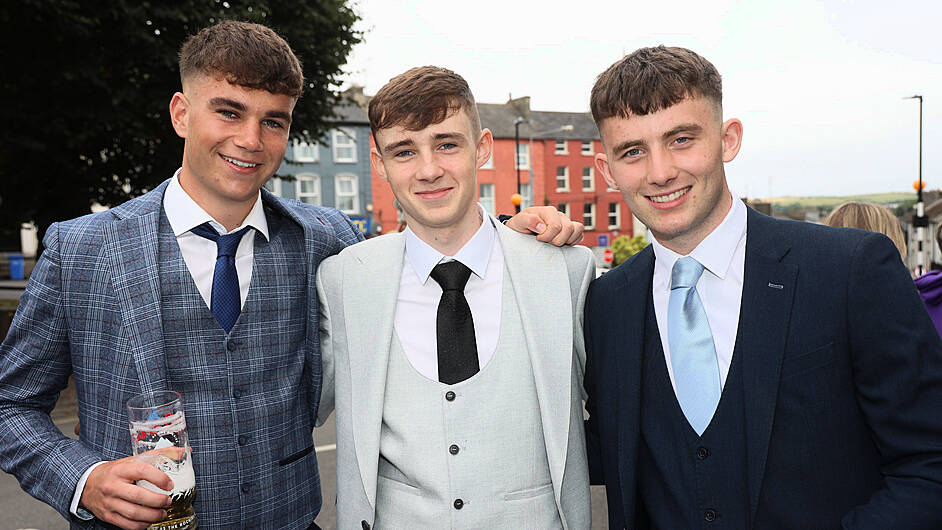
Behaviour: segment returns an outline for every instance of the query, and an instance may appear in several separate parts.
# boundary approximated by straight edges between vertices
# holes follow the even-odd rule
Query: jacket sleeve
[[[850,266],[847,299],[849,343],[851,350],[857,400],[881,456],[882,485],[865,504],[857,507],[844,516],[842,523],[845,528],[942,528],[942,409],[942,343],[925,310],[907,270],[901,263],[896,248],[882,235],[870,234],[857,245]]]
[[[79,442],[63,435],[49,417],[61,391],[67,386],[72,369],[66,313],[62,303],[60,248],[57,224],[49,226],[44,241],[45,249],[35,267],[18,307],[8,334],[0,347],[0,468],[14,475],[26,492],[50,505],[66,518],[78,523],[69,513],[70,502],[79,479],[85,470],[102,459]]]

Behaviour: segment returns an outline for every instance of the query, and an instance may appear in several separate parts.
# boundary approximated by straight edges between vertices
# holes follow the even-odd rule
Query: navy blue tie
[[[234,233],[221,235],[207,222],[190,230],[195,234],[213,241],[217,244],[217,258],[214,271],[211,299],[211,311],[218,322],[228,334],[241,312],[241,299],[239,281],[235,263],[235,254],[242,237],[251,227],[246,227]]]

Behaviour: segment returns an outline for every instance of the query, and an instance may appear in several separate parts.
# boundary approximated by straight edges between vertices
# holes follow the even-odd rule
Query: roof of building
[[[362,124],[369,125],[369,120],[367,115],[363,108],[352,102],[345,102],[334,107],[333,109],[335,116],[327,120],[332,123],[355,124]]]
[[[595,140],[600,139],[598,131],[589,113],[580,112],[528,111],[529,119],[521,123],[519,127],[520,138],[562,139]],[[515,133],[514,123],[521,115],[517,108],[510,104],[477,103],[483,127],[490,129],[495,138],[513,138]],[[562,130],[569,127],[573,130]]]

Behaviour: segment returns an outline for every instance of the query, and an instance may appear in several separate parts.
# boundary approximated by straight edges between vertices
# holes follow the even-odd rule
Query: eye
[[[221,116],[226,119],[235,119],[239,116],[235,112],[227,109],[221,109],[216,112]]]
[[[283,129],[284,125],[278,121],[265,119],[262,123],[267,127],[271,129]]]
[[[689,137],[678,137],[674,142],[679,145],[683,145],[689,143],[693,139]]]
[[[411,156],[415,153],[411,150],[402,150],[394,153],[393,152],[393,157],[403,159]]]
[[[642,150],[636,147],[634,148],[627,149],[624,153],[623,157],[626,158],[634,158],[639,156],[642,154]]]
[[[458,147],[457,144],[449,142],[450,143],[445,143],[440,146],[439,148],[446,151],[455,149]]]

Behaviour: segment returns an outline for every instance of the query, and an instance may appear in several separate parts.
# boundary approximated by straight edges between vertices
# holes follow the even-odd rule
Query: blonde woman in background
[[[856,202],[847,202],[836,207],[826,219],[825,224],[834,227],[841,227],[856,228],[883,234],[890,238],[899,251],[901,259],[905,260],[907,250],[904,236],[897,218],[890,210],[883,206],[877,204]]]

